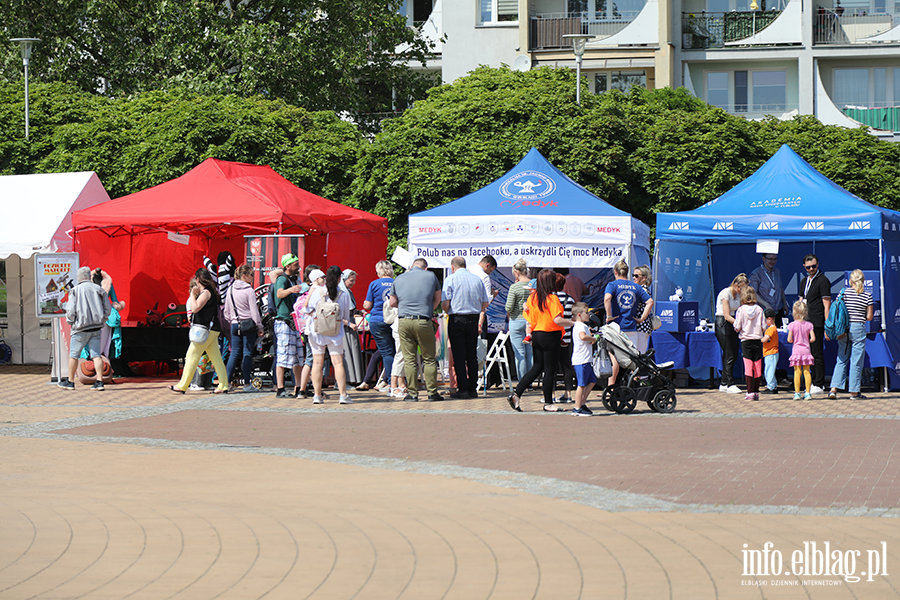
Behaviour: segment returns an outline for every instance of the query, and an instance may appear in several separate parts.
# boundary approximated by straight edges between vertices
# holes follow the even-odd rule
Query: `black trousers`
[[[539,375],[543,373],[542,389],[545,403],[552,403],[561,346],[562,332],[558,331],[550,332],[536,331],[532,333],[533,355],[533,367],[519,381],[515,390],[516,395],[521,397]]]
[[[824,350],[823,346],[825,333],[824,326],[820,327],[814,325],[813,330],[816,340],[810,343],[810,347],[811,353],[814,358],[814,363],[811,370],[812,380],[812,384],[824,389],[825,385],[825,373]]]
[[[734,328],[733,324],[726,321],[723,316],[716,316],[715,325],[715,334],[723,353],[723,366],[721,378],[721,385],[729,386],[734,383],[733,370],[738,353],[739,343],[738,335]]]
[[[470,315],[451,314],[449,318],[448,335],[454,362],[454,369],[456,374],[458,390],[467,392],[474,395],[477,391],[478,371],[477,351],[479,314]]]
[[[572,363],[573,343],[570,342],[566,347],[561,347],[559,357],[559,369],[562,371],[565,388],[567,392],[574,390],[577,386],[575,385],[576,381],[576,375]]]

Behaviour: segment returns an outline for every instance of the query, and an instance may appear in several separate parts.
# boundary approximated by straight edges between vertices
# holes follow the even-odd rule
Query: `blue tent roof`
[[[762,239],[792,240],[818,238],[853,240],[900,237],[900,213],[875,206],[850,193],[821,174],[785,144],[752,175],[720,197],[692,211],[658,214],[656,235],[658,239],[688,238],[726,242]]]
[[[532,148],[524,158],[506,174],[490,184],[466,196],[412,216],[419,217],[488,216],[521,214],[534,217],[574,216],[589,215],[627,217],[632,215],[612,206],[569,178],[544,158],[536,148]]]

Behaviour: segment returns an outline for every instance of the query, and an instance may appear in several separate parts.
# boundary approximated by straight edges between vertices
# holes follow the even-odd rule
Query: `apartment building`
[[[770,115],[785,119],[797,114],[813,114],[825,123],[853,127],[864,124],[881,136],[900,130],[900,0],[408,0],[404,9],[423,17],[432,8],[422,27],[427,27],[435,49],[428,67],[440,72],[443,82],[451,82],[482,64],[495,67],[505,64],[522,70],[547,65],[575,68],[575,56],[565,34],[579,33],[596,36],[587,43],[581,70],[594,93],[640,85],[648,88],[685,86],[700,98],[731,113],[755,119]]]

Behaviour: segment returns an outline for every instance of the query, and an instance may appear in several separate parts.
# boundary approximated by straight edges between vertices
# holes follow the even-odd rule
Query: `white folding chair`
[[[486,355],[482,379],[484,394],[487,395],[487,387],[488,375],[495,364],[498,366],[502,383],[504,390],[512,390],[511,380],[511,376],[506,348],[506,342],[509,337],[509,332],[500,332],[489,349]]]

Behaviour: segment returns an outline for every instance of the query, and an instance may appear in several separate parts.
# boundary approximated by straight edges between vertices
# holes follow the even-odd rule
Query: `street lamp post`
[[[585,45],[587,41],[595,38],[597,36],[582,34],[565,34],[561,37],[572,40],[573,48],[576,60],[576,101],[580,106],[580,90],[581,68]]]
[[[12,38],[10,41],[18,43],[20,46],[24,67],[25,83],[25,136],[27,141],[29,135],[29,85],[28,68],[33,45],[42,40],[35,38]]]

